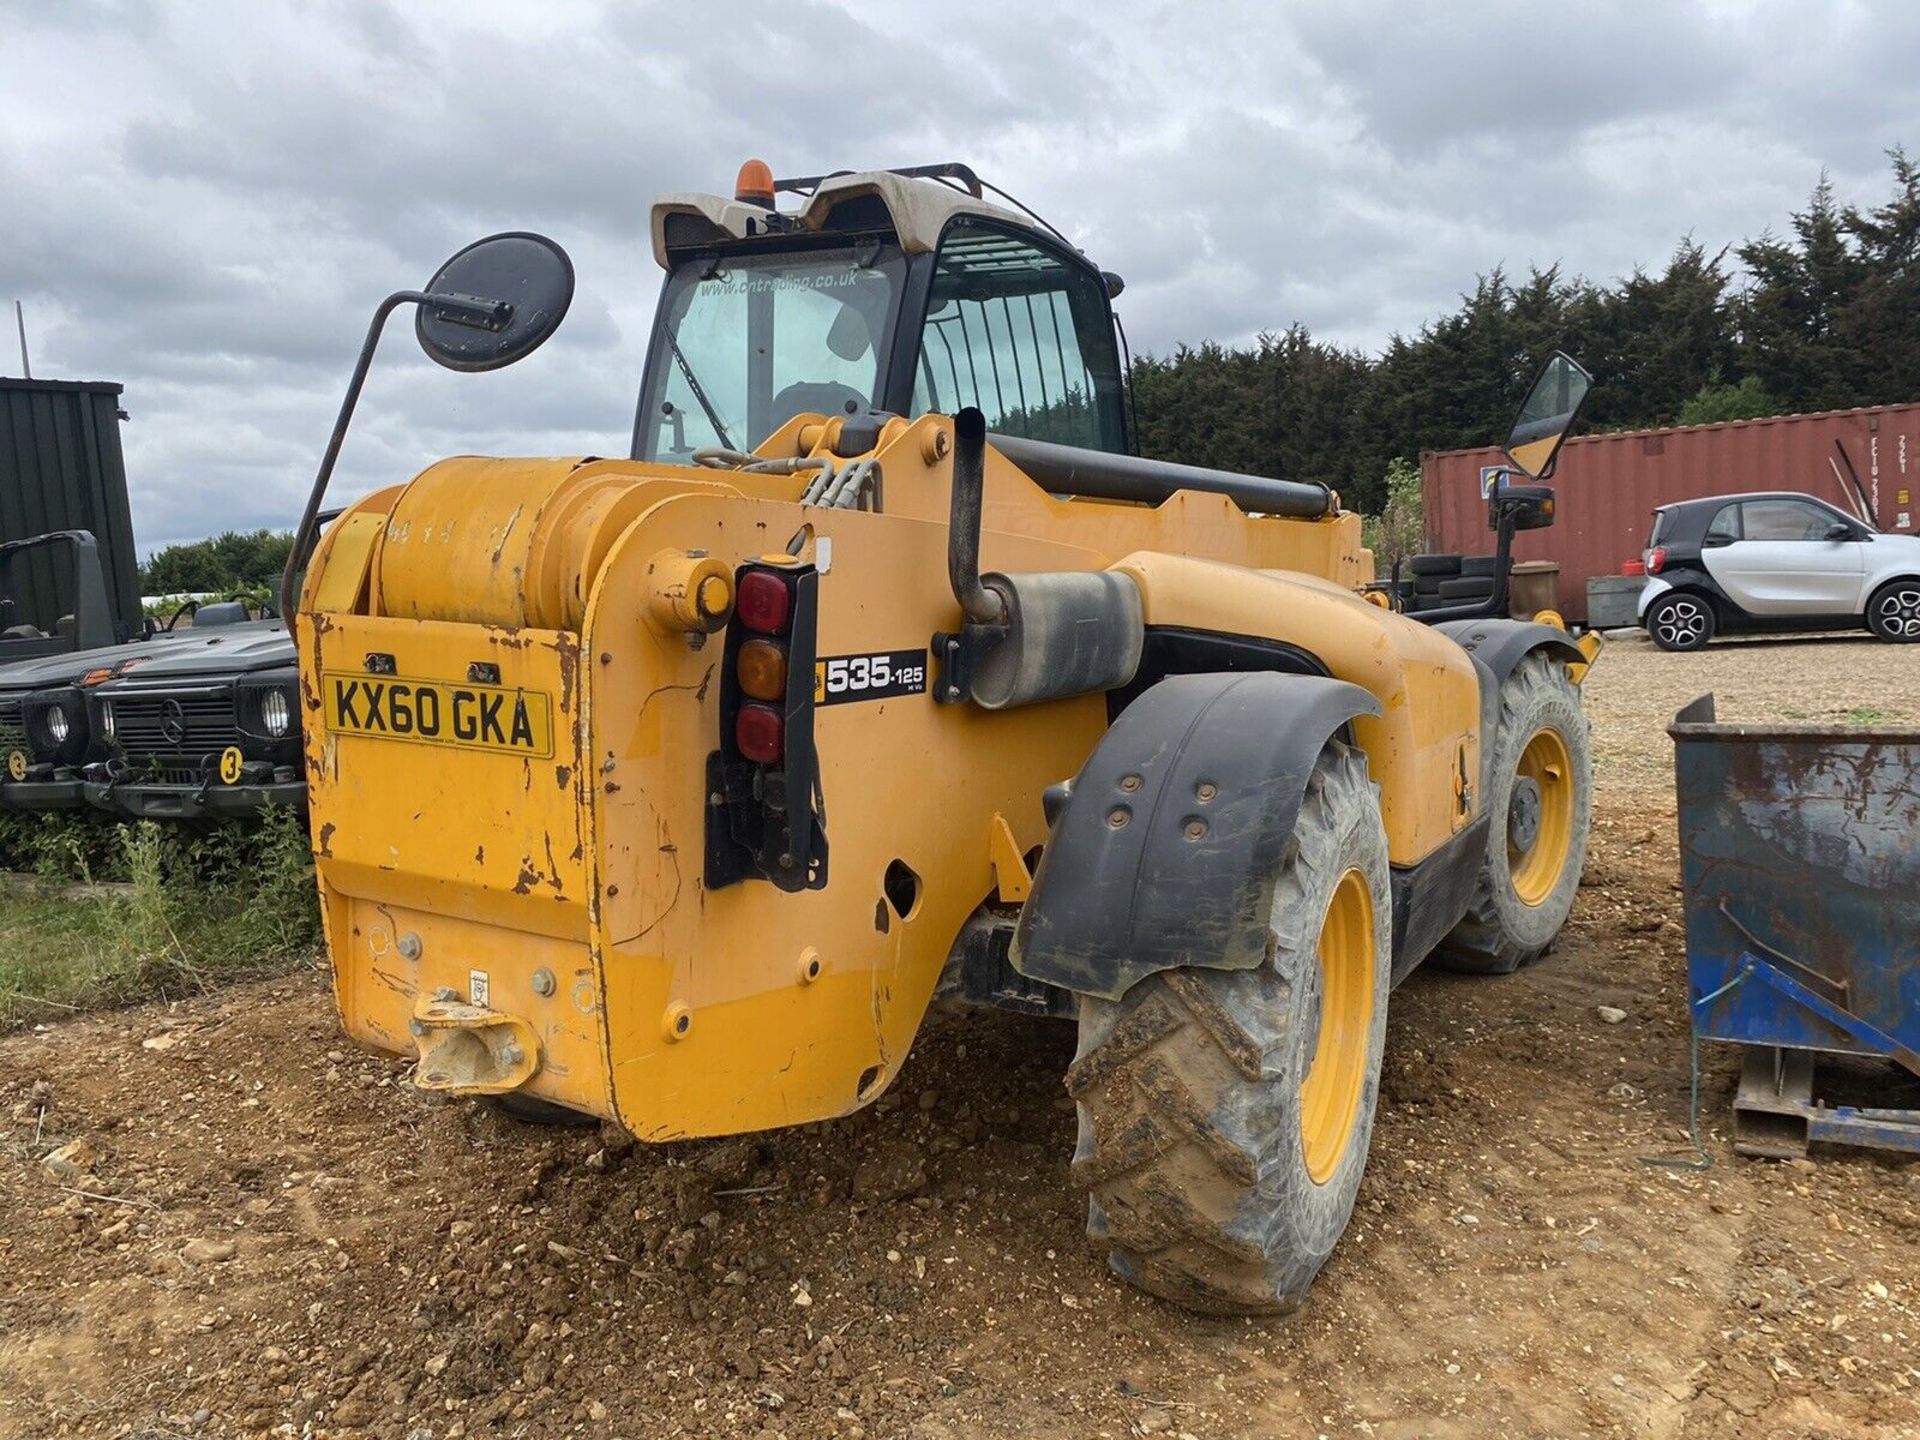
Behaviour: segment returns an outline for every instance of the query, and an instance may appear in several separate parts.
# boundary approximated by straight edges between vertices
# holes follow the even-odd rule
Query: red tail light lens
[[[740,577],[736,605],[736,615],[745,626],[762,634],[775,635],[784,633],[791,619],[792,605],[792,590],[785,577],[765,570],[753,570]]]
[[[1663,568],[1666,558],[1666,547],[1654,547],[1648,551],[1645,557],[1645,566],[1647,573],[1658,575]]]
[[[766,705],[749,703],[741,706],[736,717],[735,736],[737,747],[745,758],[757,764],[776,764],[782,759],[784,751],[784,718],[780,712]]]

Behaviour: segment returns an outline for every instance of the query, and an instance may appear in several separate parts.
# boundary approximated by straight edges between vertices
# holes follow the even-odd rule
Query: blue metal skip
[[[1736,1149],[1770,1155],[1804,1153],[1808,1139],[1839,1139],[1920,1151],[1920,1113],[1822,1106],[1811,1098],[1812,1052],[1883,1057],[1920,1075],[1920,730],[1718,724],[1710,694],[1682,709],[1673,723],[1690,994],[1696,1035],[1751,1047],[1736,1109]]]

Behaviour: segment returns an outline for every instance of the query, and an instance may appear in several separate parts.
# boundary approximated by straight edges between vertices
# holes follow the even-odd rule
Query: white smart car
[[[1644,560],[1648,577],[1638,602],[1638,617],[1655,643],[1667,651],[1699,650],[1717,634],[1845,629],[1863,625],[1878,637],[1895,642],[1920,642],[1920,536],[1879,532],[1814,496],[1789,492],[1757,492],[1691,500],[1657,508]]]

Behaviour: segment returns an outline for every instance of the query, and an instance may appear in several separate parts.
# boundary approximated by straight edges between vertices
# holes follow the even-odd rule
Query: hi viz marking
[[[390,676],[328,673],[323,675],[326,727],[333,732],[510,753],[527,758],[550,758],[554,752],[550,697],[545,692]]]

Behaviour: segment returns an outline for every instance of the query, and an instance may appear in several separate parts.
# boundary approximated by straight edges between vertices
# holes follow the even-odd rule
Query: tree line
[[[1332,484],[1352,508],[1375,514],[1386,503],[1388,465],[1428,450],[1476,446],[1499,441],[1544,354],[1558,347],[1577,357],[1597,378],[1582,428],[1621,430],[1920,400],[1920,167],[1898,149],[1891,152],[1892,194],[1876,207],[1840,205],[1824,177],[1782,235],[1771,233],[1712,252],[1689,236],[1662,267],[1603,285],[1550,268],[1516,279],[1497,269],[1479,278],[1457,308],[1409,336],[1395,335],[1377,357],[1319,341],[1298,324],[1240,347],[1207,342],[1134,361],[1134,400],[1142,453],[1177,461]]]
[[[292,545],[292,533],[261,529],[249,532],[227,531],[211,539],[169,546],[157,551],[140,568],[140,586],[144,595],[215,594],[276,588]]]

